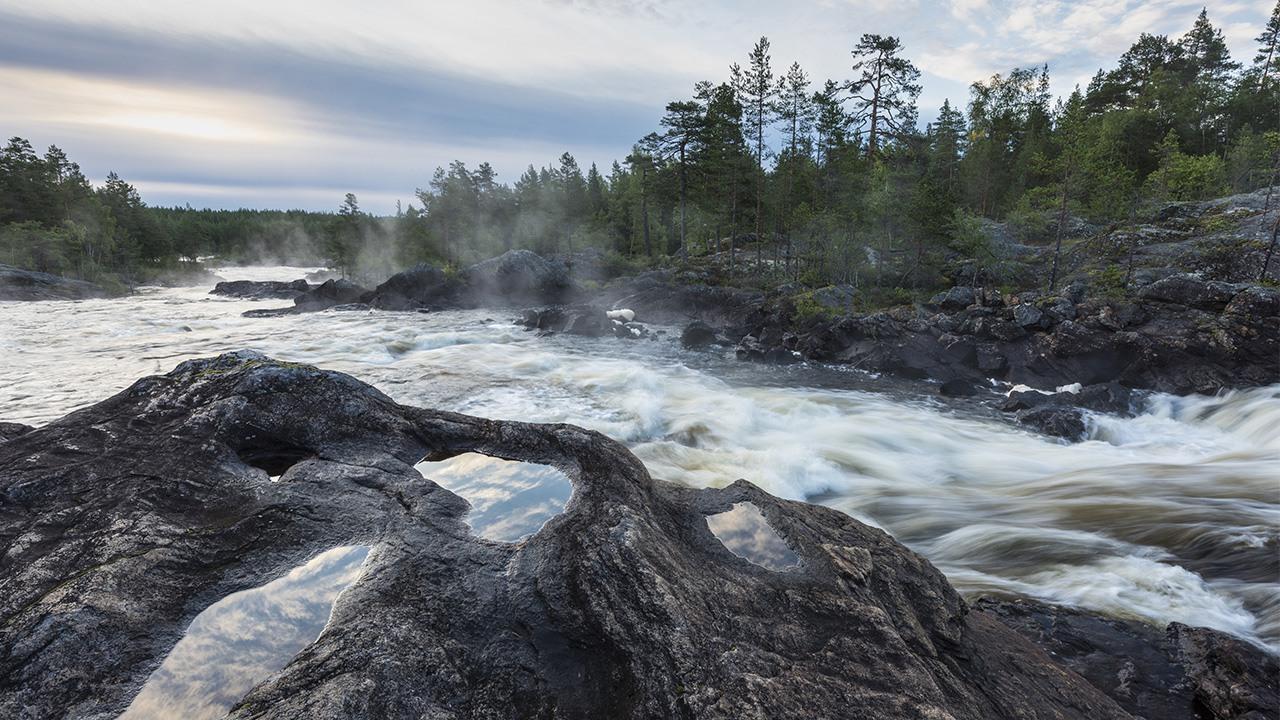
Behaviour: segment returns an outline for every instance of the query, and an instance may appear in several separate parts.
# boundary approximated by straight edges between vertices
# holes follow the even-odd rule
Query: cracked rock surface
[[[0,718],[113,718],[123,710],[198,613],[229,593],[264,584],[330,547],[357,544],[373,546],[363,574],[339,599],[323,634],[233,707],[232,718],[923,718],[940,719],[1129,718],[1117,703],[988,613],[968,608],[935,567],[882,532],[825,507],[777,499],[743,480],[723,489],[692,489],[652,479],[628,449],[600,434],[571,426],[497,421],[404,406],[348,376],[241,352],[184,363],[167,375],[147,378],[103,402],[0,443]],[[555,466],[573,482],[575,492],[564,512],[523,542],[508,544],[478,539],[465,525],[466,501],[418,474],[412,465],[467,452]],[[731,553],[711,534],[704,517],[749,500],[801,559],[794,571],[771,572]]]

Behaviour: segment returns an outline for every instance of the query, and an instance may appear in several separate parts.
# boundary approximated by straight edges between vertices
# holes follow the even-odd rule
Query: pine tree
[[[1258,75],[1258,92],[1262,92],[1273,71],[1280,62],[1280,58],[1277,54],[1277,44],[1280,40],[1280,2],[1277,3],[1263,31],[1256,39],[1259,49],[1253,60],[1255,71]]]
[[[756,182],[755,231],[757,247],[757,265],[762,266],[763,224],[763,201],[765,174],[764,165],[766,150],[764,139],[766,130],[772,123],[772,103],[776,93],[771,66],[770,45],[768,37],[760,37],[749,56],[748,67],[744,70],[735,63],[730,68],[733,87],[744,108],[745,125],[754,143],[754,157],[757,165]]]
[[[898,38],[865,33],[852,51],[855,60],[852,69],[858,76],[848,84],[857,104],[855,117],[868,125],[867,156],[877,159],[884,141],[904,136],[914,124],[916,113],[916,101],[922,89],[918,83],[920,72],[910,61],[900,56],[902,46]]]

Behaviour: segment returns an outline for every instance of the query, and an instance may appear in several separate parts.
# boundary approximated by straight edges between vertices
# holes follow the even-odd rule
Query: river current
[[[1027,596],[1154,623],[1174,621],[1215,627],[1280,650],[1280,386],[1227,392],[1218,398],[1151,396],[1137,418],[1093,417],[1088,441],[1069,445],[1011,426],[992,406],[998,397],[944,400],[926,383],[905,383],[852,370],[804,364],[783,368],[738,363],[730,353],[681,350],[675,327],[654,341],[541,336],[512,325],[513,311],[485,310],[431,313],[336,312],[254,319],[240,317],[248,309],[288,305],[288,301],[248,301],[210,296],[206,287],[170,289],[146,288],[128,299],[0,304],[0,420],[40,424],[108,397],[142,376],[166,372],[182,361],[242,348],[351,374],[404,403],[497,418],[572,423],[602,432],[628,445],[656,478],[698,486],[720,486],[743,477],[782,497],[823,503],[884,529],[934,562],[965,595]],[[224,279],[291,280],[314,268],[220,269]]]

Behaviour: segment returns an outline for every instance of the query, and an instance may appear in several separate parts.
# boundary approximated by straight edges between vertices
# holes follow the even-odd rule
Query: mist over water
[[[514,311],[488,310],[433,313],[334,312],[260,319],[240,318],[243,310],[288,304],[284,301],[251,302],[206,295],[208,288],[152,289],[123,300],[0,304],[0,420],[40,424],[107,397],[144,375],[166,372],[180,361],[242,348],[352,374],[403,403],[525,421],[568,422],[599,430],[629,445],[658,479],[715,487],[743,477],[780,496],[824,503],[884,529],[934,561],[964,593],[1025,595],[1156,623],[1175,621],[1216,627],[1280,649],[1280,386],[1232,392],[1217,398],[1152,397],[1138,418],[1094,417],[1089,441],[1068,445],[1010,426],[983,400],[943,400],[929,388],[836,368],[801,366],[778,368],[739,363],[726,355],[683,351],[670,333],[654,342],[536,336],[510,324]],[[290,280],[314,268],[220,269],[223,278]]]

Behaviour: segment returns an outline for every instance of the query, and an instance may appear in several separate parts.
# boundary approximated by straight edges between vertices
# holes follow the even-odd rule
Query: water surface
[[[1068,445],[1012,426],[981,399],[944,400],[926,383],[904,383],[851,370],[803,364],[781,368],[738,363],[726,352],[690,352],[678,347],[676,328],[654,341],[538,336],[510,324],[516,313],[491,310],[432,313],[329,312],[280,318],[242,319],[243,310],[288,303],[217,298],[197,289],[152,289],[123,300],[0,304],[0,419],[38,424],[104,398],[146,374],[165,372],[182,360],[243,348],[353,374],[404,403],[506,419],[572,423],[603,432],[629,445],[655,477],[696,486],[722,486],[743,477],[782,497],[822,502],[884,529],[933,561],[962,592],[1024,595],[1157,623],[1176,621],[1211,626],[1280,647],[1280,385],[1200,399],[1156,396],[1137,418],[1097,418],[1087,442]],[[226,279],[295,279],[307,269],[254,268],[220,271]]]

